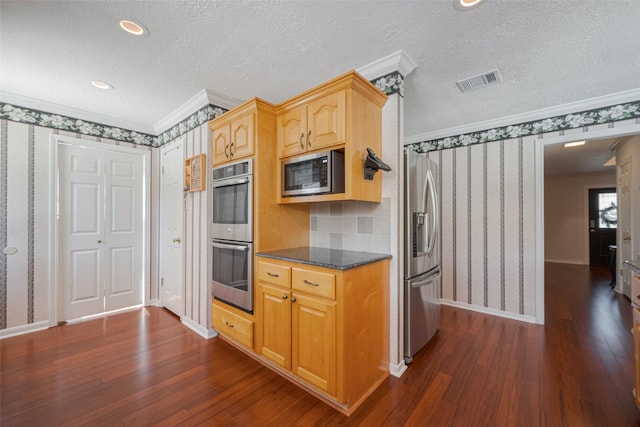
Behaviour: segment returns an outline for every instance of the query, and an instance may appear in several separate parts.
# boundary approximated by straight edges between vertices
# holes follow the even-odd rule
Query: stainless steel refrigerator
[[[441,279],[440,260],[440,239],[439,203],[437,189],[437,165],[423,153],[416,153],[411,150],[406,150],[404,157],[405,174],[404,187],[405,213],[404,232],[404,358],[406,363],[410,363],[415,355],[437,332],[440,322],[440,283]]]

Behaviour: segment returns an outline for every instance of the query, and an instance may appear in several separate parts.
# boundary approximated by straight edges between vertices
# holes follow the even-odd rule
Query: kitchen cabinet
[[[212,166],[217,166],[232,161],[241,159],[253,155],[255,151],[255,137],[256,105],[255,100],[252,100],[231,111],[226,113],[210,122],[209,125],[211,133],[211,148]]]
[[[220,333],[249,348],[253,348],[254,344],[254,323],[251,319],[250,315],[220,302],[221,301],[214,301],[212,307],[212,326]]]
[[[344,413],[349,414],[388,376],[389,353],[388,322],[388,292],[389,260],[385,259],[343,270],[265,257],[263,253],[257,255],[256,353],[270,367],[314,394]]]
[[[329,201],[354,200],[380,202],[382,173],[375,173],[373,180],[364,180],[364,164],[369,147],[380,156],[382,151],[382,108],[386,102],[387,97],[374,86],[355,71],[351,71],[324,84],[304,92],[276,106],[278,151],[278,171],[282,170],[282,162],[290,158],[307,153],[332,150],[344,151],[344,163],[345,189],[342,193],[289,197],[282,197],[282,176],[278,174],[278,203],[289,204]]]
[[[284,158],[310,151],[345,143],[346,97],[346,90],[342,90],[324,96],[291,110],[284,110],[277,116],[279,157]]]

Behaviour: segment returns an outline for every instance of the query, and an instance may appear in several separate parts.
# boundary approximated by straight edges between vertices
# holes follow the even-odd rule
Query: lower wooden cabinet
[[[389,260],[384,260],[346,270],[337,270],[266,258],[258,257],[256,292],[256,352],[259,357],[278,367],[288,376],[308,385],[310,390],[319,391],[337,404],[336,408],[349,415],[388,375],[389,361],[389,331],[388,292]]]
[[[233,311],[234,309],[218,301],[214,301],[212,308],[212,325],[218,332],[231,338],[249,348],[254,348],[254,322],[243,315],[239,310]]]
[[[293,293],[292,304],[291,342],[292,346],[292,370],[296,375],[312,384],[318,388],[332,395],[336,395],[336,359],[337,355],[336,340],[336,303],[298,293]]]

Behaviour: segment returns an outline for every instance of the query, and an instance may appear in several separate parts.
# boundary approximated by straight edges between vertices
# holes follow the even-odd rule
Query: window
[[[598,228],[617,228],[617,193],[598,193]]]

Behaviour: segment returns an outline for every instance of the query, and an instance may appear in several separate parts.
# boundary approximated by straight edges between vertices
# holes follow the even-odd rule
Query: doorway
[[[55,249],[57,282],[53,293],[58,299],[56,320],[65,321],[96,315],[143,304],[147,259],[145,254],[147,230],[145,210],[146,206],[148,160],[149,152],[76,139],[54,136],[56,166],[54,170],[56,186],[54,210],[56,229]]]
[[[609,266],[611,263],[612,253],[615,254],[616,245],[616,241],[618,210],[617,193],[615,188],[601,188],[595,189],[591,188],[589,192],[589,265],[605,265]]]

